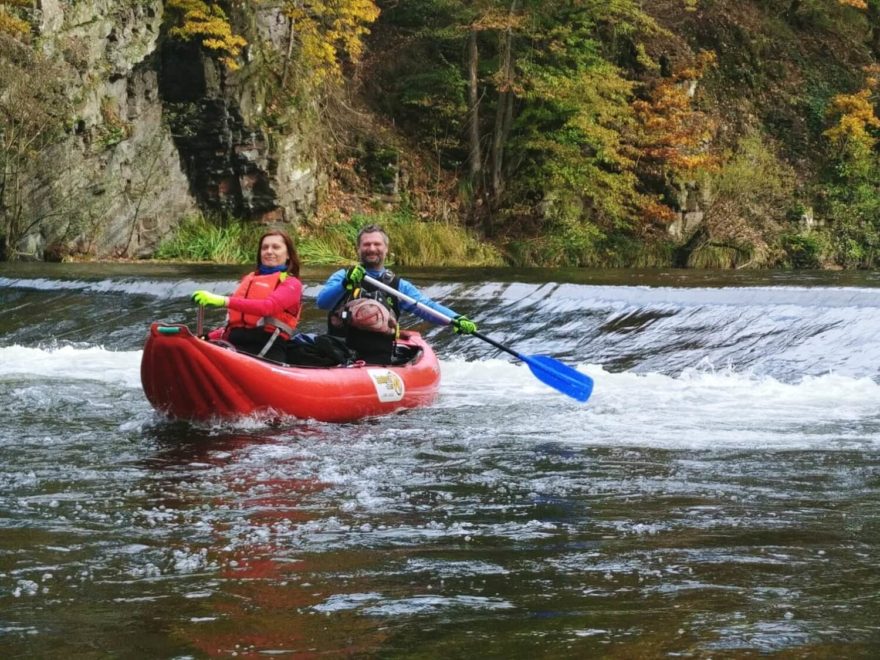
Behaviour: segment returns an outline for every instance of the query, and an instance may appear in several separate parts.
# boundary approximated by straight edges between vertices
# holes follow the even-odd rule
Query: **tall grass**
[[[492,246],[481,242],[463,227],[445,223],[423,221],[406,210],[372,215],[354,215],[346,220],[310,229],[306,234],[299,237],[294,227],[285,228],[294,238],[302,265],[333,265],[351,263],[356,255],[356,240],[360,228],[368,224],[380,224],[389,235],[391,245],[388,264],[417,267],[424,266],[497,266],[503,263],[500,253]],[[251,263],[254,258],[257,239],[268,227],[242,221],[227,221],[199,216],[185,220],[174,235],[162,242],[154,255],[155,259],[227,263]]]
[[[322,226],[311,230],[297,242],[297,249],[302,262],[309,265],[337,265],[351,262],[355,256],[355,245],[358,232],[361,226],[370,222],[361,222],[350,220]]]
[[[200,215],[185,219],[174,234],[160,244],[154,255],[155,259],[235,264],[252,263],[256,253],[256,243],[266,227],[240,221],[213,220]]]
[[[525,240],[512,241],[505,246],[507,261],[515,267],[576,267],[599,268],[657,268],[670,267],[673,263],[674,245],[668,241],[659,241],[640,243],[631,239],[604,240],[580,250],[572,250],[565,242],[564,237],[551,235]]]
[[[426,266],[503,266],[503,258],[495,246],[480,241],[476,236],[461,226],[440,222],[409,221],[405,218],[392,217],[385,221],[380,221],[388,232],[390,239],[393,262],[398,265],[415,267]]]
[[[369,224],[380,224],[389,236],[390,248],[388,264],[413,267],[472,266],[497,266],[503,263],[502,257],[495,247],[482,242],[465,228],[449,223],[424,221],[406,209],[372,214],[354,214],[348,219],[337,223],[325,225],[313,231],[300,242],[299,250],[304,263],[323,264],[348,263],[355,258],[357,235],[360,229]]]

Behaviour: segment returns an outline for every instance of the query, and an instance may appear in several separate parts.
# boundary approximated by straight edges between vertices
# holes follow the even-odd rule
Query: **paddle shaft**
[[[401,300],[409,303],[433,315],[449,324],[452,322],[452,318],[416,300],[392,287],[385,284],[368,275],[364,275],[364,280],[373,286]]]
[[[478,332],[472,332],[473,335],[496,348],[509,354],[524,362],[538,379],[557,390],[582,402],[588,400],[593,388],[593,382],[590,377],[547,356],[538,355],[534,356],[523,355]],[[373,286],[397,298],[432,314],[450,325],[454,320],[446,315],[365,274],[364,280]]]
[[[364,280],[373,286],[417,307],[422,310],[430,313],[443,320],[448,324],[452,323],[452,318],[422,303],[383,283],[368,275],[364,275]],[[521,360],[525,360],[523,356],[517,352],[501,344],[487,336],[475,331],[471,334],[476,337],[485,341],[498,349],[508,353]]]

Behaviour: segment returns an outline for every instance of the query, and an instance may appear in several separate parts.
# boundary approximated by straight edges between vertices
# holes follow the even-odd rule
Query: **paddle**
[[[546,355],[523,355],[478,332],[474,332],[473,335],[498,349],[508,353],[527,364],[534,376],[547,385],[579,401],[585,402],[590,397],[593,387],[593,382],[590,377]],[[433,315],[442,320],[447,324],[451,324],[454,319],[423,304],[393,288],[367,275],[363,279],[373,286],[417,307]]]

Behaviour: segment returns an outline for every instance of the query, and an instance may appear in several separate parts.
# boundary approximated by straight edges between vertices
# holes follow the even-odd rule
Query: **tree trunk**
[[[280,86],[283,91],[286,88],[295,39],[294,21],[292,17],[289,17],[287,44],[287,48],[284,59]]]
[[[673,266],[677,268],[687,268],[690,257],[695,251],[707,243],[709,239],[709,234],[704,224],[701,224],[688,239],[684,244],[677,247],[674,252],[673,257]]]
[[[875,58],[880,57],[880,28],[880,6],[875,2],[869,2],[867,12],[869,24],[871,26],[869,42],[869,46]]]
[[[469,111],[469,146],[470,176],[473,189],[478,195],[482,188],[482,158],[480,146],[479,117],[478,63],[479,56],[477,42],[477,30],[471,29],[468,44],[469,53],[468,62],[469,84],[469,95],[468,99]]]
[[[491,152],[492,176],[491,180],[493,198],[497,200],[503,191],[504,185],[503,173],[504,147],[512,116],[513,93],[511,88],[513,80],[512,51],[512,27],[508,26],[503,35],[502,39],[499,68],[500,74],[500,84]],[[509,12],[512,18],[517,8],[518,0],[513,0]]]

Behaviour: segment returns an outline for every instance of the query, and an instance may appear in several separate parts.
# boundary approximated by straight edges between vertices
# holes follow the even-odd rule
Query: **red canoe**
[[[393,412],[399,409],[430,405],[437,397],[440,380],[439,363],[432,349],[417,332],[402,332],[399,344],[411,347],[415,358],[403,365],[386,367],[360,364],[344,367],[309,367],[287,366],[265,361],[198,338],[185,325],[153,323],[144,348],[141,366],[141,379],[146,396],[154,408],[174,418],[192,420],[210,420],[251,415],[288,415],[330,422],[346,422]]]

